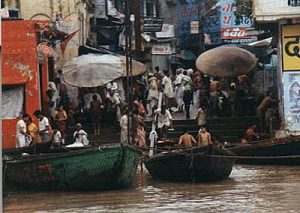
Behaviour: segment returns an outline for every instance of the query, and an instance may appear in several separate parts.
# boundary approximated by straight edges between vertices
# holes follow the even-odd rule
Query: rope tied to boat
[[[103,152],[104,150],[100,147],[102,146],[98,146],[98,151]]]

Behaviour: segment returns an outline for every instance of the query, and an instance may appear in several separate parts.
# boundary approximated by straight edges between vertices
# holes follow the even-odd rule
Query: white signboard
[[[162,28],[161,32],[157,32],[155,33],[157,38],[170,38],[174,37],[174,25],[167,24],[163,24],[162,27]]]
[[[278,20],[284,18],[293,18],[299,17],[300,13],[300,8],[296,6],[291,5],[291,0],[255,0],[253,5],[254,11],[254,18],[258,21],[273,21]]]
[[[291,131],[300,131],[300,72],[283,72],[283,76],[284,98],[284,119],[285,117],[286,128],[290,130]]]
[[[172,54],[172,51],[171,44],[154,44],[152,47],[152,54],[157,55],[168,55]]]
[[[190,26],[191,35],[192,34],[199,34],[199,21],[191,21]]]

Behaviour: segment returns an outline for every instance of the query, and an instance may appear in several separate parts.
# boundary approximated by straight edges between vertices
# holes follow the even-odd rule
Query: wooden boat
[[[237,163],[248,164],[274,165],[300,165],[300,136],[289,136],[291,137],[279,138],[273,138],[265,140],[251,142],[251,143],[234,146],[228,149],[236,154]]]
[[[17,159],[14,157],[6,156],[7,160],[4,160],[4,178],[5,186],[9,189],[24,189],[63,190],[91,190],[116,189],[130,186],[132,184],[137,168],[141,151],[129,145],[121,144],[115,145],[99,147],[85,148],[79,150],[67,151],[63,153],[54,153],[22,156]]]
[[[169,181],[198,182],[206,182],[224,180],[228,178],[232,170],[234,164],[235,158],[227,158],[233,155],[230,151],[213,146],[209,146],[200,148],[198,147],[188,149],[163,152],[154,155],[144,160],[144,163],[149,172],[154,179],[159,179]]]

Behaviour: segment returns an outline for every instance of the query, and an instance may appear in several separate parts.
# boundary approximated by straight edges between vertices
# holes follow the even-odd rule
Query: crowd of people
[[[273,93],[270,92],[261,102],[255,94],[250,81],[246,75],[230,79],[224,79],[206,76],[197,70],[178,68],[175,73],[168,70],[161,70],[158,66],[146,76],[143,75],[136,77],[132,86],[133,107],[128,115],[128,101],[125,100],[125,91],[129,91],[123,85],[122,81],[111,81],[105,87],[83,88],[79,88],[76,99],[77,103],[70,101],[68,90],[66,85],[57,76],[53,82],[48,82],[48,89],[46,93],[48,99],[42,112],[38,111],[33,114],[39,119],[38,127],[32,121],[29,115],[25,114],[21,120],[17,125],[17,138],[21,135],[26,135],[26,140],[17,142],[17,147],[23,146],[34,141],[35,143],[46,142],[50,140],[55,141],[55,145],[59,145],[64,144],[67,136],[67,129],[75,126],[86,129],[95,135],[101,135],[101,123],[105,123],[113,125],[117,130],[121,132],[121,142],[129,142],[141,147],[147,147],[144,119],[151,119],[155,125],[159,138],[167,138],[169,130],[173,128],[172,119],[174,113],[182,113],[186,119],[191,119],[191,104],[196,111],[196,120],[200,130],[206,129],[206,116],[226,116],[255,115],[255,113],[260,116],[262,121],[261,127],[267,127],[267,122],[263,122],[270,116],[276,112],[276,101]],[[190,142],[185,142],[187,137],[183,137],[181,144],[190,144]],[[24,131],[24,122],[26,127]]]

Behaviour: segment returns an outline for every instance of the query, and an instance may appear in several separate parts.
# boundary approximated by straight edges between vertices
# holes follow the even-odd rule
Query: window
[[[288,5],[291,6],[300,6],[300,0],[288,0]]]
[[[21,115],[24,111],[24,87],[23,85],[19,85],[7,86],[3,85],[5,86],[2,86],[2,119],[14,119]]]
[[[144,3],[144,16],[148,16],[155,17],[157,16],[156,4],[154,0],[145,0]]]

